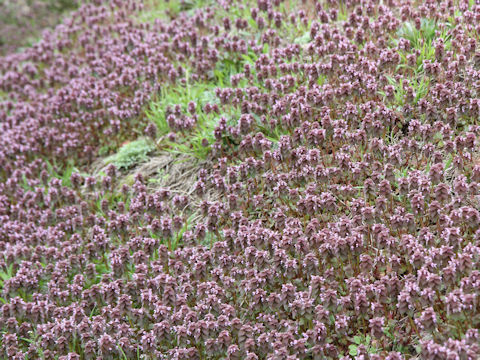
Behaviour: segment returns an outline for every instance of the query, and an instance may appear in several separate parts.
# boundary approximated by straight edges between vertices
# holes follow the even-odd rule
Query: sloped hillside
[[[480,355],[480,156],[479,152],[480,78],[480,6],[473,1],[329,0],[85,0],[53,30],[44,31],[40,39],[22,50],[9,51],[0,62],[0,358],[5,359],[389,359],[478,359]]]

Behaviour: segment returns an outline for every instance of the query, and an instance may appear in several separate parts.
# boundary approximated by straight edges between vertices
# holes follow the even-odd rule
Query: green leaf
[[[356,356],[358,353],[357,346],[352,344],[350,345],[349,346],[349,355],[354,356]]]
[[[1,273],[0,274],[0,278],[2,278],[2,280],[6,280],[10,278],[11,277],[7,274],[3,272]]]
[[[123,359],[127,360],[128,359],[125,353],[120,345],[117,345],[117,347],[120,351],[122,358]]]
[[[34,340],[22,337],[19,338],[19,339],[29,343],[33,343],[34,341]]]
[[[89,320],[90,318],[91,320],[94,315],[97,309],[97,305],[95,303],[94,305],[91,312],[89,316]]]
[[[269,50],[269,46],[268,43],[265,43],[263,49],[263,53],[267,54]]]
[[[303,45],[307,44],[311,41],[310,34],[309,32],[305,32],[302,36],[298,37],[294,40],[294,43],[297,44]]]
[[[254,64],[255,60],[254,60],[247,54],[242,54],[242,56],[241,56],[243,59],[244,60],[248,63],[250,64]]]

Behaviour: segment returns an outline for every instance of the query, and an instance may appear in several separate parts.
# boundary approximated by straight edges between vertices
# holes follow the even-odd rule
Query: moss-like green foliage
[[[155,147],[153,143],[147,139],[142,138],[126,144],[121,147],[117,153],[105,159],[105,163],[108,164],[113,163],[118,169],[127,169],[132,167],[139,163],[148,159],[148,155]]]

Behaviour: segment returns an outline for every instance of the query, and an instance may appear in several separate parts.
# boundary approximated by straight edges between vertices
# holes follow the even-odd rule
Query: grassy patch
[[[48,160],[44,160],[47,166],[48,172],[52,177],[56,177],[62,181],[62,185],[69,187],[71,186],[71,176],[74,172],[79,173],[84,176],[88,176],[88,174],[81,172],[75,165],[73,160],[69,159],[66,166],[63,168],[59,167],[56,163],[51,164]]]
[[[167,1],[161,0],[150,0],[145,2],[145,9],[137,16],[137,20],[142,23],[149,23],[153,22],[157,19],[168,19],[169,17],[173,17],[179,14],[181,10],[180,1],[174,0]]]
[[[402,61],[397,69],[406,68],[411,68],[407,64],[407,55],[416,52],[418,55],[416,59],[416,64],[413,68],[415,76],[423,72],[423,62],[427,60],[434,61],[435,59],[435,52],[434,41],[441,38],[444,42],[445,50],[449,50],[451,45],[450,40],[451,36],[449,32],[450,25],[441,30],[435,20],[422,18],[420,28],[418,30],[413,22],[406,22],[399,28],[393,41],[395,46],[401,38],[408,40],[410,42],[411,48],[409,52],[401,52],[400,54]]]
[[[397,38],[404,38],[410,41],[412,47],[416,49],[420,49],[423,43],[431,44],[434,39],[436,35],[437,25],[434,20],[423,18],[425,19],[421,19],[421,26],[418,30],[412,22],[406,22],[401,26],[397,32]]]
[[[214,141],[213,132],[218,120],[215,114],[207,114],[202,111],[202,107],[207,103],[214,103],[215,95],[211,84],[201,83],[196,83],[189,86],[188,81],[186,86],[179,85],[172,88],[167,88],[162,91],[158,100],[151,103],[150,110],[146,113],[148,118],[157,125],[158,130],[158,134],[161,138],[159,142],[159,146],[170,152],[189,154],[197,158],[204,159],[208,153],[208,146]],[[193,129],[179,132],[174,142],[162,137],[174,130],[168,124],[166,111],[169,106],[179,105],[185,115],[187,111],[188,102],[193,102],[196,104],[198,119]]]
[[[149,23],[153,22],[157,19],[166,20],[177,17],[182,11],[190,11],[207,6],[213,1],[210,0],[148,0],[144,2],[145,6],[144,10],[136,17],[139,22],[144,23]]]
[[[240,72],[243,68],[244,62],[254,63],[255,53],[245,54],[243,59],[234,60],[226,58],[220,60],[213,71],[211,81],[190,81],[188,69],[184,83],[179,83],[174,86],[163,88],[157,98],[151,102],[149,108],[146,112],[147,118],[157,125],[159,139],[158,144],[160,149],[179,154],[187,154],[199,159],[205,159],[210,151],[210,146],[215,140],[213,132],[218,123],[219,115],[213,112],[207,113],[203,110],[206,104],[219,105],[219,101],[215,93],[215,88],[222,88],[230,85],[231,76]],[[189,103],[194,103],[196,108],[196,122],[193,128],[177,131],[175,141],[170,141],[165,135],[174,131],[168,121],[167,111],[168,107],[172,108],[176,106],[180,108],[182,116],[190,116],[188,108]]]
[[[394,78],[386,75],[389,84],[393,86],[395,90],[394,96],[396,105],[399,106],[403,105],[407,102],[411,103],[416,104],[419,100],[427,95],[429,89],[430,79],[423,76],[417,79],[418,78],[413,77],[409,79],[399,79],[398,81]],[[406,101],[407,92],[405,89],[405,85],[410,86],[413,90],[413,99],[410,101]],[[383,92],[378,92],[383,96],[386,94]]]

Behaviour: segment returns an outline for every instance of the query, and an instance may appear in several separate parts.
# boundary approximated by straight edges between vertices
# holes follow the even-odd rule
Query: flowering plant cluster
[[[478,150],[480,103],[480,6],[468,0],[410,1],[350,0],[346,1],[282,0],[161,1],[155,21],[146,21],[156,5],[132,0],[94,1],[84,4],[52,32],[45,32],[41,41],[29,49],[0,58],[0,332],[0,357],[8,359],[431,359],[479,359],[480,353],[480,157]],[[137,172],[130,184],[122,180],[122,170],[110,163],[98,177],[88,172],[101,148],[117,149],[125,142],[145,135],[162,151],[177,143],[197,151],[192,139],[213,122],[213,127],[200,142],[209,155],[189,193],[151,186],[148,178]],[[191,94],[195,86],[214,85],[213,98],[172,102],[153,115],[147,110],[164,106],[159,95],[171,89]]]

